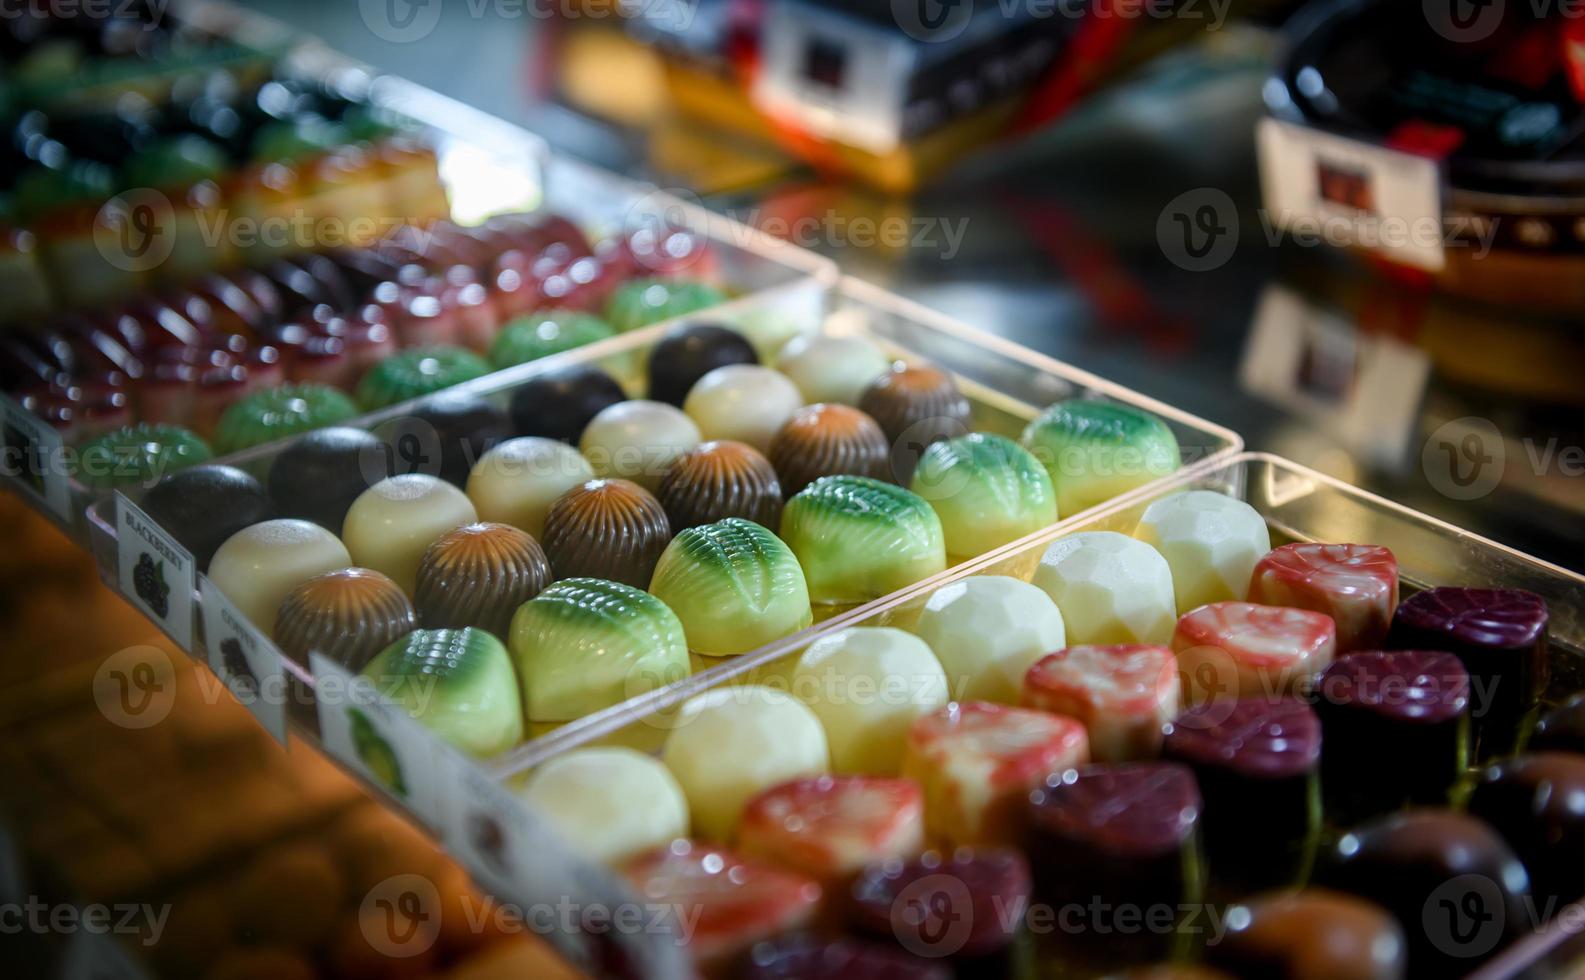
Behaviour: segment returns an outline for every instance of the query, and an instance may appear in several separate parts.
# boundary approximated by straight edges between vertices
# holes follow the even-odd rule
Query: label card
[[[8,397],[0,396],[0,443],[4,448],[3,473],[24,490],[40,501],[62,521],[69,525],[73,519],[70,486],[66,468],[63,441],[59,432]]]
[[[247,619],[212,581],[199,575],[200,605],[209,667],[227,686],[240,703],[250,711],[261,725],[284,746],[287,742],[287,718],[285,708],[290,691],[283,665],[284,655],[258,628]]]
[[[428,827],[442,827],[439,784],[436,775],[436,757],[439,750],[434,736],[401,708],[382,699],[369,679],[352,675],[338,663],[316,652],[310,658],[321,744],[325,752],[392,797]]]
[[[170,535],[120,492],[115,497],[119,586],[124,596],[158,624],[182,650],[191,653],[194,647],[194,621],[193,596],[196,585],[196,567],[192,555]]]
[[[1266,117],[1260,121],[1257,134],[1261,180],[1267,223],[1304,244],[1349,245],[1372,250],[1390,260],[1434,272],[1444,268],[1446,243],[1442,204],[1442,165],[1433,158],[1391,149]]]

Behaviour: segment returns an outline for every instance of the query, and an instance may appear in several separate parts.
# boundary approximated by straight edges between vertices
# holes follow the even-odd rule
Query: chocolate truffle
[[[911,365],[899,363],[870,383],[860,398],[859,407],[877,422],[887,438],[891,453],[892,477],[901,484],[908,485],[923,453],[933,443],[965,435],[970,431],[972,408],[948,373],[929,364]]]
[[[932,444],[923,454],[909,487],[932,505],[942,522],[949,561],[956,564],[1050,526],[1058,519],[1056,496],[1048,475],[1031,454],[1011,440],[988,434],[972,434]]]
[[[1171,570],[1177,610],[1188,612],[1208,603],[1245,600],[1255,565],[1271,550],[1269,529],[1262,515],[1246,502],[1226,494],[1205,490],[1191,490],[1165,496],[1150,503],[1136,526],[1133,536],[1157,549],[1165,557]]]
[[[565,443],[538,437],[521,437],[505,441],[488,452],[475,464],[466,484],[466,491],[481,520],[510,524],[537,538],[542,535],[545,517],[554,501],[571,489],[594,478],[593,468],[583,456]]]
[[[482,759],[499,753],[522,741],[524,730],[521,694],[511,658],[501,641],[486,631],[475,629],[419,629],[400,638],[371,660],[361,672],[384,695],[448,744]]]
[[[1268,977],[1277,980],[1401,980],[1406,971],[1406,945],[1402,929],[1383,908],[1361,899],[1319,888],[1259,898],[1230,910],[1228,931],[1210,944],[1206,954],[1210,963],[1244,977]]]
[[[286,384],[249,395],[228,407],[221,417],[214,433],[214,445],[217,453],[228,454],[288,436],[347,421],[358,414],[356,407],[348,397],[337,389],[322,384]]]
[[[866,477],[828,476],[815,481],[788,502],[783,514],[782,536],[804,568],[813,602],[827,604],[864,602],[898,590],[946,569],[946,560],[940,521],[926,502],[903,488]]]
[[[682,622],[690,650],[708,656],[724,656],[744,653],[808,627],[813,619],[804,575],[792,551],[764,526],[738,518],[729,519],[680,531],[661,553],[648,590],[670,606]]]
[[[526,715],[531,722],[566,722],[688,677],[691,668],[681,623],[664,602],[642,591],[614,582],[583,577],[557,582],[518,608],[510,627],[510,647],[522,680]]]
[[[1472,748],[1478,760],[1511,751],[1518,739],[1522,719],[1536,703],[1546,683],[1548,668],[1546,633],[1549,613],[1542,597],[1523,590],[1440,587],[1422,591],[1403,601],[1395,614],[1387,643],[1390,648],[1444,650],[1456,654],[1468,670],[1474,690],[1490,692],[1484,703],[1471,706]]]
[[[543,546],[556,578],[597,578],[620,582],[640,589],[648,586],[659,558],[673,535],[665,511],[646,489],[628,480],[597,479],[586,482],[565,494],[554,503],[546,516]]]
[[[747,443],[762,452],[768,450],[772,439],[796,410],[805,404],[802,395],[790,380],[773,369],[751,364],[735,364],[714,369],[699,380],[689,391],[683,405],[684,411],[694,420],[704,439],[729,439]]]
[[[1449,653],[1424,651],[1360,651],[1341,658],[1320,675],[1315,687],[1316,709],[1323,727],[1322,783],[1328,814],[1345,824],[1410,804],[1445,802],[1450,788],[1464,769],[1468,736],[1469,676],[1458,659]]]
[[[390,447],[371,433],[351,427],[336,426],[311,432],[289,444],[272,462],[267,480],[268,490],[277,514],[311,521],[339,535],[347,512],[358,496],[369,487],[392,474]]]
[[[947,856],[932,851],[910,861],[878,863],[863,871],[850,887],[850,915],[854,928],[879,939],[899,943],[905,950],[954,963],[981,958],[1007,950],[1022,929],[1022,911],[1027,907],[1031,888],[1030,872],[1024,858],[1015,851],[993,848],[976,850],[960,849]]]
[[[1585,694],[1577,694],[1544,714],[1539,721],[1528,744],[1529,749],[1539,751],[1559,751],[1585,754]]]
[[[520,317],[505,325],[490,347],[490,360],[498,370],[581,347],[614,336],[615,330],[601,318],[586,313],[564,310],[548,310]]]
[[[687,934],[687,950],[700,976],[728,976],[754,943],[809,925],[820,908],[822,889],[811,878],[713,846],[689,840],[679,840],[648,851],[622,868],[634,895],[689,911],[695,925]]]
[[[510,404],[510,414],[517,435],[542,437],[576,445],[590,420],[609,406],[625,400],[627,396],[618,382],[598,367],[579,365],[532,378],[514,390]]]
[[[1446,810],[1426,809],[1390,816],[1357,827],[1341,837],[1316,872],[1316,884],[1375,901],[1393,915],[1406,936],[1410,976],[1437,977],[1466,975],[1506,942],[1536,927],[1528,911],[1529,883],[1523,864],[1496,832],[1476,818]]]
[[[1176,624],[1171,643],[1183,675],[1186,699],[1192,704],[1219,698],[1255,697],[1302,693],[1318,672],[1330,665],[1335,653],[1335,626],[1330,616],[1310,610],[1259,605],[1247,602],[1228,601],[1205,604],[1184,614]]]
[[[911,726],[917,719],[946,705],[950,699],[946,675],[928,645],[918,637],[893,627],[853,627],[819,638],[804,651],[793,668],[791,689],[816,714],[827,735],[833,772],[886,775],[899,771]],[[880,697],[853,696],[862,688],[888,692]],[[905,683],[892,688],[900,677]]]
[[[345,568],[312,578],[293,589],[282,603],[277,614],[274,638],[283,653],[302,666],[308,666],[310,652],[319,652],[355,672],[387,646],[417,627],[416,613],[410,600],[392,580],[378,572],[361,568]]]
[[[207,568],[215,552],[224,541],[243,528],[267,519],[273,509],[264,489],[254,477],[237,468],[215,464],[203,464],[169,475],[149,490],[139,503],[144,512],[193,554],[195,563],[200,570]]]
[[[1053,404],[1026,427],[1019,441],[1045,466],[1057,491],[1059,512],[1068,519],[1115,496],[1177,471],[1181,461],[1178,444],[1170,428],[1157,417],[1134,407],[1093,400],[1071,400]]]
[[[425,550],[418,567],[414,600],[421,625],[426,629],[476,627],[504,638],[517,607],[543,590],[551,581],[551,568],[539,544],[525,532],[506,524],[476,523],[460,527],[439,538]]]
[[[779,476],[786,496],[791,497],[821,477],[844,475],[886,479],[890,476],[888,444],[878,425],[863,412],[843,405],[822,403],[803,407],[795,412],[771,441],[768,457]]]
[[[344,525],[344,537],[355,564],[385,573],[411,596],[422,556],[431,543],[454,528],[477,521],[477,515],[467,497],[455,487],[435,477],[419,474],[391,476],[362,493],[349,510]]]
[[[1178,714],[1180,687],[1177,663],[1170,648],[1137,644],[1129,645],[1081,645],[1064,647],[1038,660],[1023,677],[1022,705],[1073,718],[1085,724],[1093,759],[1102,762],[1118,762],[1155,757],[1161,748],[1163,725]]]
[[[460,487],[466,484],[470,470],[490,449],[511,436],[511,426],[504,412],[483,398],[462,393],[443,393],[427,399],[402,416],[383,423],[377,431],[392,447],[396,473],[422,473],[438,477]]]
[[[287,595],[299,585],[314,577],[352,564],[348,551],[339,539],[319,525],[296,519],[276,519],[249,526],[228,538],[215,553],[207,573],[212,582],[228,597],[241,613],[268,635],[273,633],[277,613]]]
[[[843,882],[874,861],[912,859],[924,849],[924,800],[920,787],[908,779],[852,775],[811,777],[787,781],[764,791],[747,803],[735,833],[741,852],[797,870],[827,885]]]
[[[1385,641],[1393,613],[1398,604],[1399,586],[1397,561],[1390,549],[1372,545],[1299,542],[1276,547],[1256,564],[1249,589],[1249,601],[1267,605],[1305,609],[1327,615],[1335,622],[1339,653],[1380,648]]]
[[[1506,840],[1527,867],[1536,899],[1570,903],[1585,893],[1585,757],[1563,752],[1543,752],[1520,755],[1487,770],[1468,799],[1469,814],[1486,821]]]
[[[632,480],[651,492],[657,489],[661,478],[678,457],[701,442],[698,428],[685,413],[669,405],[649,400],[633,400],[611,405],[589,422],[580,439],[580,450],[589,460],[597,475]]]
[[[953,974],[946,964],[932,961],[892,946],[846,938],[823,937],[810,933],[794,933],[755,944],[746,955],[735,976],[740,980],[821,980],[838,976],[848,980],[951,980]]]
[[[787,342],[777,354],[776,366],[798,386],[807,403],[830,402],[856,406],[869,384],[889,370],[893,363],[878,346],[866,338],[855,336],[801,335]]]
[[[1281,884],[1308,865],[1320,819],[1319,780],[1321,729],[1314,709],[1295,698],[1211,701],[1184,711],[1164,729],[1163,758],[1187,764],[1194,771],[1204,800],[1203,832],[1210,864],[1220,878],[1247,884]]]
[[[1012,576],[974,575],[946,584],[931,594],[912,629],[929,647],[941,663],[955,697],[1009,704],[1018,703],[1024,679],[1030,668],[1049,652],[1067,647],[1063,616],[1049,596],[1039,588]]]
[[[357,386],[356,397],[359,405],[367,412],[423,396],[489,374],[491,369],[489,363],[474,353],[459,347],[433,346],[403,350],[387,358],[364,375]]]
[[[1086,906],[1095,901],[1146,908],[1160,903],[1176,907],[1199,901],[1201,876],[1196,835],[1202,801],[1191,770],[1171,762],[1137,762],[1087,766],[1052,774],[1030,794],[1028,806],[1028,853],[1040,898],[1060,908],[1071,903]],[[1128,941],[1138,943],[1142,937],[1130,935]]]
[[[1052,543],[1043,555],[1031,582],[1048,594],[1061,610],[1070,644],[1170,643],[1176,618],[1171,570],[1162,555],[1147,544],[1112,530],[1074,533]]]
[[[658,342],[650,353],[648,365],[648,398],[676,406],[681,406],[690,390],[704,376],[719,367],[738,364],[759,364],[758,358],[749,340],[732,328],[706,324],[695,324],[672,329]]]
[[[74,476],[87,486],[97,488],[126,487],[137,484],[150,484],[162,477],[207,461],[212,457],[207,444],[193,432],[181,426],[139,423],[105,433],[79,446]]]
[[[612,295],[606,309],[606,319],[618,332],[625,332],[725,303],[727,296],[714,286],[702,282],[671,279],[646,278],[629,281],[618,287]]]
[[[773,529],[779,528],[783,505],[781,485],[770,462],[755,449],[743,443],[728,441],[709,441],[680,455],[662,478],[656,496],[666,511],[674,532],[732,517],[743,518]]]
[[[688,803],[672,775],[658,759],[630,748],[597,746],[574,749],[549,760],[532,773],[518,794],[546,818],[563,837],[578,848],[579,852],[609,866],[617,866],[648,850],[687,836],[689,825]]]

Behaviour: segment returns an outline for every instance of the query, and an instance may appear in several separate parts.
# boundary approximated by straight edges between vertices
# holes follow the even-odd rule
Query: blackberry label
[[[0,473],[34,499],[42,503],[58,518],[69,525],[73,522],[71,497],[62,436],[46,422],[7,397],[0,396]]]
[[[196,586],[196,571],[193,556],[169,534],[119,491],[115,497],[117,540],[118,583],[123,594],[151,619],[183,650],[191,653],[194,648],[194,618],[193,597]]]
[[[204,576],[199,576],[200,600],[205,650],[211,670],[224,681],[233,695],[282,746],[287,743],[287,722],[285,706],[290,695],[281,652],[262,632],[244,616],[214,583]]]

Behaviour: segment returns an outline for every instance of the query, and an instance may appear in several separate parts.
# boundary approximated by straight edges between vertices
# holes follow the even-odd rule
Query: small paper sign
[[[201,610],[206,651],[210,668],[265,729],[283,745],[287,744],[287,721],[285,706],[290,693],[283,665],[283,654],[252,622],[247,619],[213,582],[204,576],[199,576]]]
[[[123,594],[161,627],[182,650],[192,653],[194,626],[193,596],[196,585],[196,567],[192,555],[169,534],[119,491],[115,498],[118,560],[118,583]]]
[[[41,502],[63,522],[69,523],[73,520],[69,479],[66,469],[62,436],[47,423],[8,397],[0,396],[0,441],[4,448],[3,471],[5,476]]]
[[[393,798],[425,824],[435,829],[443,825],[435,761],[438,750],[432,734],[402,709],[382,699],[369,679],[352,675],[336,661],[314,652],[310,657],[322,749]]]

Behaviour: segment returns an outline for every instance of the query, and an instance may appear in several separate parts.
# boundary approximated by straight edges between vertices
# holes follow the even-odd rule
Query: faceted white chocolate
[[[688,798],[695,834],[710,840],[725,841],[734,829],[746,803],[761,791],[795,778],[826,773],[830,765],[827,741],[819,720],[805,705],[788,694],[761,686],[726,687],[703,693],[684,703],[663,749],[663,759]]]
[[[1156,501],[1147,508],[1133,535],[1158,550],[1170,566],[1178,609],[1187,612],[1213,601],[1245,600],[1255,565],[1271,549],[1268,525],[1255,509],[1243,501],[1210,490],[1180,493]]]
[[[631,749],[616,747],[579,748],[553,759],[534,771],[520,791],[520,795],[545,814],[557,831],[583,853],[609,865],[618,864],[647,850],[688,834],[689,814],[686,797],[669,770],[657,759]]]
[[[1169,643],[1176,620],[1172,573],[1165,559],[1153,548],[1123,534],[1103,531],[1077,533],[1053,543],[1042,557],[1032,582],[1046,592],[1062,611],[1068,644]]]
[[[207,573],[212,582],[257,626],[267,634],[273,633],[277,612],[288,593],[313,577],[353,565],[348,550],[337,537],[318,525],[304,520],[278,519],[251,525],[228,538],[215,553]]]
[[[1007,576],[974,576],[939,588],[928,600],[914,629],[935,653],[946,672],[952,698],[959,700],[969,699],[1017,704],[1025,672],[1040,658],[1067,645],[1063,615],[1051,597],[1034,585]]]
[[[466,493],[476,509],[479,521],[511,524],[538,539],[542,536],[545,516],[553,502],[563,494],[595,476],[592,466],[575,448],[556,440],[537,437],[523,437],[506,441],[485,453],[474,466],[467,481]]]
[[[793,673],[792,690],[811,709],[824,726],[830,750],[833,773],[888,775],[898,772],[909,728],[915,719],[940,707],[950,700],[946,675],[931,648],[918,637],[898,629],[886,627],[854,627],[817,640],[801,656]]]
[[[768,452],[773,437],[805,400],[795,384],[780,372],[759,365],[735,364],[716,368],[699,379],[687,394],[683,409],[696,424],[704,440],[733,440],[751,445],[762,453]]]
[[[343,534],[354,564],[385,573],[412,597],[420,558],[429,545],[447,532],[478,520],[474,506],[464,493],[448,482],[423,474],[409,474],[384,479],[361,494],[351,506],[344,523]]]
[[[675,459],[701,441],[699,429],[692,419],[680,409],[665,403],[646,400],[629,400],[610,405],[591,420],[582,434],[579,448],[592,465],[597,476],[625,478],[639,484],[652,493],[657,490],[662,476]]]
[[[776,367],[795,383],[808,403],[832,402],[855,406],[869,383],[889,369],[891,361],[874,343],[861,337],[817,335],[798,336],[787,343],[778,356]]]

